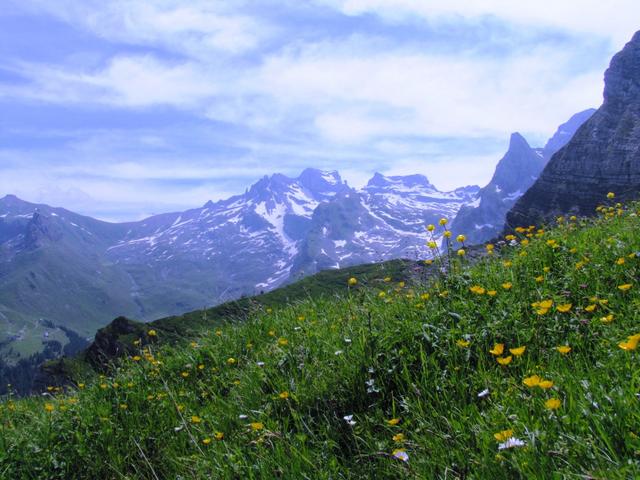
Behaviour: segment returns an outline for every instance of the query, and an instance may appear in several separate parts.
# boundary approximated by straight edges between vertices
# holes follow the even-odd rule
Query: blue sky
[[[138,219],[150,214],[193,207],[240,192],[263,175],[278,172],[294,176],[307,166],[338,170],[353,186],[360,186],[376,171],[388,174],[424,173],[441,190],[468,184],[485,184],[506,148],[511,131],[520,131],[533,146],[540,146],[571,114],[601,104],[604,71],[612,57],[640,26],[640,3],[635,0],[576,0],[524,2],[509,0],[464,1],[460,0],[189,0],[4,0],[0,15],[0,196],[12,192],[28,200],[53,204],[109,220]]]

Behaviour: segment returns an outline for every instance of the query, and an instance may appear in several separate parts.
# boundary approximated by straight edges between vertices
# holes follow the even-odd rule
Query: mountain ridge
[[[552,137],[548,140],[543,148],[532,148],[521,134],[517,132],[511,134],[508,150],[499,162],[489,183],[481,189],[475,201],[461,207],[452,223],[452,227],[456,232],[466,234],[468,243],[478,244],[491,240],[498,236],[503,230],[507,214],[516,202],[534,183],[553,154],[568,142],[579,128],[596,110],[588,109],[575,114],[566,122],[560,125]]]
[[[553,156],[534,185],[514,206],[507,216],[507,223],[510,228],[547,221],[557,215],[564,214],[591,215],[596,207],[609,192],[614,192],[622,202],[637,197],[640,186],[640,30],[612,59],[604,75],[605,81],[602,106],[585,122],[568,143]]]

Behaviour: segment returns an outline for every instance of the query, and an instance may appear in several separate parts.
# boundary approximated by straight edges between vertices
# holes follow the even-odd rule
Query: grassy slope
[[[30,399],[5,403],[0,410],[0,477],[7,478],[371,478],[638,478],[640,474],[640,389],[639,349],[625,351],[618,345],[639,330],[640,221],[634,212],[622,215],[563,225],[523,245],[505,248],[505,258],[490,258],[438,282],[414,290],[381,281],[375,289],[351,288],[346,298],[311,297],[282,308],[258,308],[246,321],[208,330],[196,342],[183,348],[153,345],[165,333],[159,332],[137,357],[124,361],[113,378],[102,378],[81,389],[46,399]],[[495,343],[504,343],[507,349],[526,345],[526,351],[502,366],[490,352]],[[499,451],[495,433],[508,430],[526,445]],[[522,380],[534,373],[553,382],[552,388],[527,387]],[[530,304],[551,299],[554,305],[546,312]],[[544,406],[549,399],[558,399],[560,408],[552,411]],[[392,457],[395,449],[404,449],[408,462]],[[564,355],[555,348],[567,344],[573,349]],[[556,306],[570,304],[568,312],[557,311]],[[352,414],[353,426],[343,419]]]
[[[324,271],[258,296],[245,297],[206,309],[144,323],[120,317],[98,331],[92,346],[75,357],[65,357],[47,362],[42,370],[45,376],[40,376],[34,391],[38,392],[46,385],[40,385],[46,380],[48,385],[66,385],[72,379],[81,378],[85,380],[98,372],[109,373],[118,357],[134,355],[140,348],[132,342],[140,337],[143,345],[149,340],[145,333],[152,328],[161,334],[154,340],[156,347],[163,345],[185,345],[191,340],[225,324],[241,322],[267,308],[281,308],[292,302],[310,298],[325,298],[336,299],[345,295],[344,286],[349,278],[357,275],[362,285],[374,287],[388,277],[411,284],[424,281],[426,276],[432,274],[421,264],[406,260],[394,260],[381,263],[360,265],[335,270]],[[18,392],[23,396],[29,392]]]

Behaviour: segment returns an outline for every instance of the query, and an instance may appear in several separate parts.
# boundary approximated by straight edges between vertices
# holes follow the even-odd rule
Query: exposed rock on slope
[[[507,216],[508,227],[534,224],[561,213],[592,214],[597,205],[601,203],[609,191],[615,192],[618,199],[624,200],[637,197],[640,191],[640,32],[637,32],[623,50],[614,56],[605,75],[604,103],[598,110],[577,132],[566,146],[555,154],[536,182],[516,204]]]

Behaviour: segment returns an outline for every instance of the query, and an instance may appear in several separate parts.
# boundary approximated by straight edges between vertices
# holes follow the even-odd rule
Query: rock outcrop
[[[540,223],[560,214],[592,215],[597,206],[605,200],[608,192],[614,192],[619,200],[623,201],[638,197],[640,193],[640,32],[637,32],[623,50],[614,56],[605,75],[604,102],[594,115],[580,127],[570,142],[553,156],[539,178],[507,215],[507,228]]]

